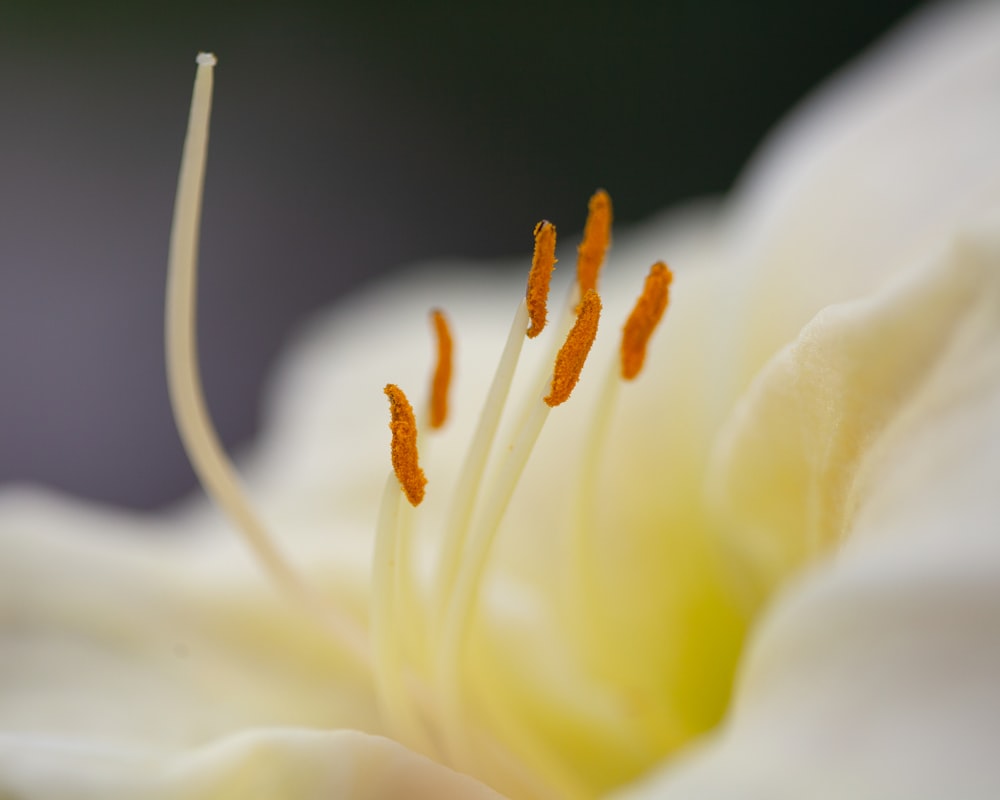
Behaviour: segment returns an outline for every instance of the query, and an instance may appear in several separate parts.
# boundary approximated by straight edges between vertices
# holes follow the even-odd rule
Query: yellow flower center
[[[427,460],[429,481],[418,461],[416,415],[401,388],[388,384],[393,472],[388,475],[376,532],[369,631],[321,602],[285,559],[248,504],[206,413],[198,375],[194,320],[196,252],[214,57],[201,55],[198,69],[172,232],[167,317],[168,368],[172,401],[185,446],[206,490],[231,516],[265,571],[370,669],[388,732],[416,750],[470,773],[513,797],[589,797],[625,782],[719,722],[725,710],[748,616],[736,599],[701,498],[702,455],[631,448],[620,432],[619,392],[641,372],[648,344],[667,307],[672,273],[662,261],[654,264],[623,330],[618,359],[599,386],[594,407],[556,409],[570,400],[597,334],[601,308],[597,279],[610,242],[612,203],[603,190],[594,194],[578,255],[577,276],[558,323],[552,351],[517,413],[506,413],[523,343],[546,328],[548,285],[555,262],[556,226],[538,223],[531,273],[469,445],[451,490],[437,480],[433,456]],[[447,420],[453,337],[442,311],[431,314],[438,349],[426,422],[431,430],[441,429]],[[569,440],[579,451],[550,453],[537,444],[551,412],[574,431]],[[669,459],[690,459],[684,479],[665,485],[658,465]],[[653,417],[631,421],[633,431],[658,424]],[[425,551],[432,553],[429,569],[420,569]]]

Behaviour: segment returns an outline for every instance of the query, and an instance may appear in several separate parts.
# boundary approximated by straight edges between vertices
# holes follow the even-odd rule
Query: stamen
[[[575,522],[571,539],[571,568],[568,573],[576,579],[565,583],[570,594],[567,606],[578,610],[573,619],[580,627],[581,641],[588,643],[589,657],[594,664],[604,665],[613,661],[616,654],[607,652],[601,643],[614,640],[610,633],[612,626],[607,614],[608,604],[598,577],[601,573],[601,562],[598,550],[598,529],[601,470],[612,421],[623,382],[620,378],[618,359],[607,365],[591,421],[587,424],[584,451],[578,463],[580,469],[578,500],[574,505]]]
[[[529,418],[515,433],[509,445],[503,449],[500,463],[475,524],[470,527],[452,593],[446,606],[437,655],[440,708],[446,747],[453,764],[461,770],[471,756],[464,736],[463,703],[464,686],[461,673],[462,657],[485,571],[497,533],[518,483],[551,409],[536,397]]]
[[[407,610],[409,598],[401,592],[401,578],[409,563],[402,550],[407,534],[401,522],[401,499],[394,477],[389,475],[381,502],[376,532],[372,572],[370,620],[374,648],[372,669],[377,698],[383,718],[395,736],[406,744],[430,755],[434,753],[404,679],[402,656],[400,651],[401,639],[397,625],[408,623],[399,612]]]
[[[418,506],[423,499],[427,480],[418,462],[417,442],[417,428],[413,410],[403,391],[393,384],[388,384],[384,391],[390,402],[391,421],[389,426],[392,433],[391,458],[393,469],[400,486],[411,505]]]
[[[598,190],[590,199],[588,207],[588,216],[584,230],[583,239],[578,247],[577,280],[580,297],[585,296],[588,290],[597,290],[598,275],[604,261],[607,250],[610,244],[612,219],[612,210],[611,199],[605,190]]]
[[[637,377],[643,365],[649,340],[667,308],[669,297],[669,288],[674,275],[662,260],[652,266],[645,282],[643,290],[624,327],[621,345],[621,374],[623,379],[630,381]]]
[[[558,406],[567,400],[578,381],[588,354],[596,336],[601,310],[601,300],[595,289],[589,289],[583,297],[577,318],[555,360],[550,394],[544,398],[544,402],[551,407]]]
[[[577,579],[566,587],[573,593],[570,604],[580,610],[575,622],[587,633],[581,640],[590,643],[607,642],[614,626],[607,614],[607,603],[598,577],[602,571],[598,546],[598,529],[601,467],[605,464],[604,453],[623,380],[633,380],[641,369],[649,339],[667,307],[672,273],[662,261],[651,266],[642,292],[624,328],[620,356],[617,363],[611,363],[603,382],[588,430],[584,454],[580,460],[579,501],[576,505],[571,572]],[[611,669],[616,653],[598,645],[590,650],[589,656],[594,663]]]
[[[544,220],[537,224],[534,230],[534,250],[531,269],[528,278],[526,298],[531,325],[527,332],[528,338],[534,338],[540,334],[545,327],[547,315],[547,302],[551,278],[555,266],[556,226]]]
[[[448,410],[448,397],[453,367],[453,340],[447,319],[440,309],[434,309],[431,313],[432,323],[436,339],[437,359],[432,381],[429,415],[429,426],[435,430],[439,429],[447,422]]]
[[[255,558],[278,587],[295,599],[359,660],[367,662],[371,655],[364,634],[355,621],[321,602],[277,548],[257,514],[250,505],[240,484],[235,467],[225,454],[206,407],[198,365],[195,316],[198,237],[207,148],[215,56],[202,52],[197,59],[198,65],[181,165],[170,240],[165,330],[168,387],[175,419],[185,450],[204,489],[230,518]]]
[[[554,262],[555,230],[544,221],[535,228],[536,248],[527,296],[516,317],[463,471],[446,534],[437,573],[435,606],[441,619],[435,638],[440,730],[451,764],[460,769],[474,763],[474,754],[469,745],[462,701],[465,690],[462,672],[462,655],[492,547],[510,501],[552,407],[566,400],[577,382],[596,334],[601,309],[601,299],[593,288],[581,295],[575,286],[561,326],[566,337],[562,347],[547,364],[555,364],[541,377],[526,412],[514,429],[509,445],[504,449],[487,488],[479,486],[523,338],[533,290],[544,280],[541,295],[544,299]],[[610,225],[610,205],[604,192],[592,199],[592,231]],[[541,332],[545,316],[530,319],[532,332]],[[546,256],[548,229],[552,229],[551,256]],[[551,385],[551,396],[540,401],[546,382]],[[480,487],[488,489],[479,504]],[[596,265],[602,261],[607,235]]]
[[[485,467],[496,437],[500,420],[511,386],[525,338],[524,333],[529,319],[525,300],[521,300],[512,320],[507,339],[476,428],[461,468],[446,526],[438,562],[434,608],[438,619],[443,618],[450,600],[457,572],[461,563],[468,529],[481,485]]]

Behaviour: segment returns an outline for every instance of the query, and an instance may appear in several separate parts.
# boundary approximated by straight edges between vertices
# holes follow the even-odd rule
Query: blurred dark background
[[[204,48],[219,55],[202,247],[201,343],[207,395],[224,440],[232,448],[254,435],[262,380],[297,321],[350,289],[404,263],[435,256],[489,257],[527,251],[532,224],[544,215],[568,232],[580,228],[588,194],[599,185],[612,191],[618,221],[636,220],[681,198],[725,191],[768,128],[810,88],[918,5],[910,0],[841,0],[834,2],[708,0],[602,3],[587,0],[485,4],[440,0],[406,4],[320,2],[144,3],[134,1],[8,2],[0,15],[0,483],[33,480],[89,497],[137,507],[156,507],[188,491],[195,482],[173,429],[163,374],[162,311],[168,231],[196,52]]]

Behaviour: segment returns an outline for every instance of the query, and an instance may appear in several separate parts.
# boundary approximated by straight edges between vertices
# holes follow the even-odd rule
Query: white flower
[[[214,510],[201,502],[159,519],[97,509],[43,493],[8,492],[0,506],[0,794],[21,798],[163,798],[496,797],[561,797],[619,790],[627,798],[992,798],[1000,788],[1000,509],[1000,5],[990,4],[927,13],[786,124],[726,206],[683,211],[621,237],[601,280],[605,321],[580,383],[565,406],[552,410],[500,525],[484,576],[458,608],[461,636],[451,640],[434,592],[443,530],[458,474],[520,288],[459,272],[418,275],[374,292],[313,327],[280,372],[271,424],[246,467],[249,494],[304,584],[320,595],[315,616],[273,589]],[[425,385],[424,313],[440,305],[453,316],[459,358],[453,418],[445,432],[421,436],[428,499],[399,525],[409,545],[399,562],[411,567],[386,618],[384,574],[371,586],[372,539],[389,459],[383,384]],[[661,257],[676,269],[672,306],[634,385],[604,374],[614,361],[617,331],[650,263]],[[330,625],[369,626],[368,602],[375,602],[375,679]],[[532,398],[531,374],[550,367],[551,347],[529,341],[511,398]],[[502,498],[502,477],[486,475],[482,498]]]

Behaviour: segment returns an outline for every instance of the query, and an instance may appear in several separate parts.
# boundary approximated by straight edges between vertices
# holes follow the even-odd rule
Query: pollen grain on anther
[[[551,407],[558,406],[567,400],[577,383],[590,350],[596,337],[602,305],[598,293],[590,288],[581,301],[576,320],[556,358],[550,393],[544,398],[544,402]]]
[[[599,189],[591,196],[588,207],[588,215],[584,230],[583,238],[578,248],[577,282],[581,299],[589,289],[597,290],[598,275],[604,261],[607,250],[610,245],[612,220],[612,206],[610,197],[606,191]]]
[[[669,300],[669,289],[673,276],[671,271],[664,262],[657,262],[651,268],[645,282],[643,290],[624,326],[621,344],[621,375],[624,380],[632,380],[637,377],[642,368],[645,359],[648,343],[667,307]]]
[[[423,499],[427,480],[418,462],[417,441],[417,428],[413,409],[402,390],[394,384],[387,384],[384,391],[390,402],[391,420],[389,426],[392,434],[391,449],[391,459],[394,472],[407,499],[413,506],[417,506]]]
[[[453,338],[448,321],[441,309],[432,309],[431,320],[436,342],[436,362],[432,378],[429,411],[429,424],[432,429],[440,429],[447,422],[449,406],[448,400],[453,368]]]
[[[529,338],[537,337],[545,327],[547,316],[547,302],[552,275],[555,264],[556,228],[552,223],[542,220],[534,228],[534,252],[526,290],[526,301],[530,322],[530,326],[526,333]]]

